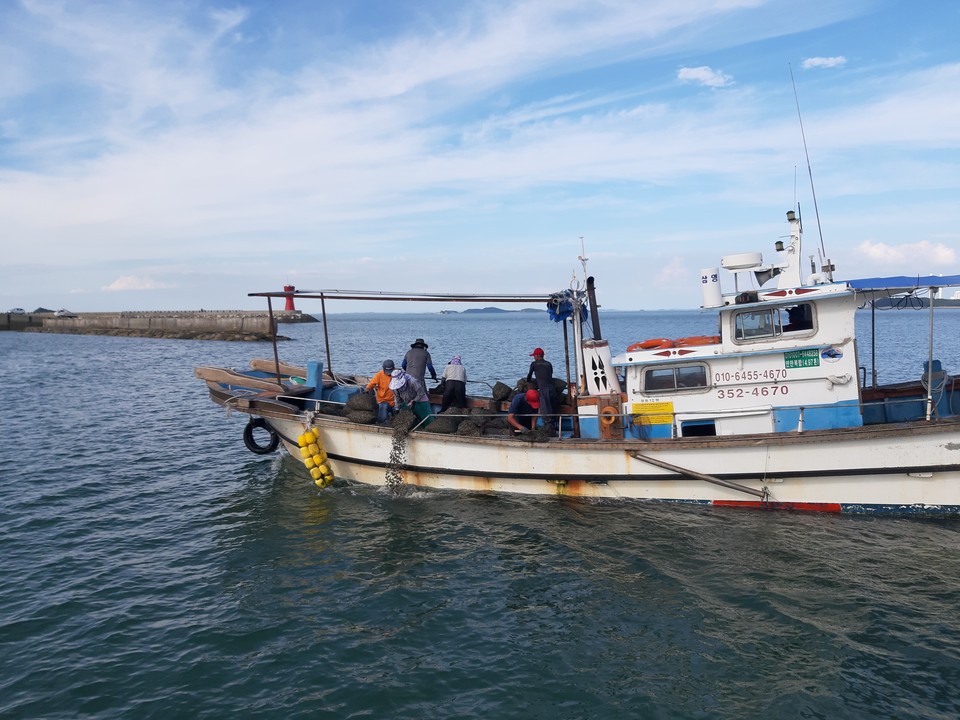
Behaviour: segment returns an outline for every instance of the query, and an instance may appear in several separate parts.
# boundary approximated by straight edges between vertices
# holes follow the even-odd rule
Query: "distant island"
[[[438,314],[487,314],[510,313],[542,313],[547,311],[534,308],[525,308],[517,310],[509,310],[491,306],[483,308],[472,308],[461,311],[443,310]]]

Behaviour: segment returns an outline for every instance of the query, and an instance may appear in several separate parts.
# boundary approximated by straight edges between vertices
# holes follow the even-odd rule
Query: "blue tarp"
[[[844,281],[853,289],[863,291],[907,292],[912,290],[921,289],[960,286],[960,275],[941,276],[935,275],[925,276],[900,276],[881,278],[867,278]]]

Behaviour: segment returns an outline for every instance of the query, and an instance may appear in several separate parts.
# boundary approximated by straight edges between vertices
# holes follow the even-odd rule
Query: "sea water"
[[[245,417],[214,406],[192,369],[199,365],[245,366],[251,357],[271,357],[270,345],[0,332],[0,390],[4,441],[0,446],[0,718],[235,718],[957,718],[960,710],[960,521],[855,517],[433,491],[393,494],[369,487],[315,488],[299,461],[282,453],[264,457],[249,454],[240,439]],[[539,315],[418,315],[330,318],[330,363],[337,372],[374,372],[387,356],[398,361],[415,338],[427,340],[439,373],[452,354],[462,354],[470,379],[490,384],[525,376],[533,347],[544,347],[558,377],[564,374],[563,328]],[[927,314],[905,311],[878,313],[877,369],[881,383],[919,378],[927,352]],[[640,339],[715,334],[715,319],[697,312],[605,314],[602,329],[615,352]],[[280,358],[295,363],[327,358],[320,325],[286,325]],[[960,375],[960,310],[937,310],[935,356]],[[869,312],[859,314],[860,364],[870,368]]]

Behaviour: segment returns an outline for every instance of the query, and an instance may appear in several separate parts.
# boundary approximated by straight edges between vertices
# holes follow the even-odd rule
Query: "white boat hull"
[[[510,438],[479,438],[418,432],[407,436],[403,461],[396,468],[405,484],[442,489],[607,498],[849,512],[960,514],[960,421],[943,421],[803,433],[646,441],[555,440],[545,443],[530,443]],[[337,478],[372,485],[386,485],[393,438],[391,428],[363,425],[321,415],[313,420]],[[279,415],[267,418],[292,454],[299,458],[296,438],[308,425],[305,417]]]

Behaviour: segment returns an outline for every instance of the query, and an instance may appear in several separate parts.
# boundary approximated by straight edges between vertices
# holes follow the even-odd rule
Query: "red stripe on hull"
[[[842,509],[839,503],[792,502],[780,502],[717,500],[712,502],[712,506],[782,510],[791,510],[815,512],[841,513]]]

